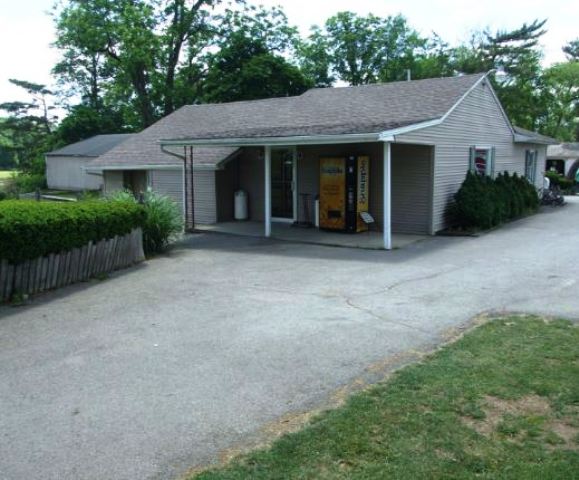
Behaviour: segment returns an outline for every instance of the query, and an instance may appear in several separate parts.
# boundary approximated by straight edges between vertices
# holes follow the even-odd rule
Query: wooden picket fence
[[[95,242],[90,242],[85,246],[56,254],[52,254],[16,264],[11,264],[6,260],[0,260],[0,302],[8,301],[16,294],[32,294],[61,287],[81,281],[85,281],[96,276],[129,266],[144,260],[142,230],[138,227],[129,234]]]

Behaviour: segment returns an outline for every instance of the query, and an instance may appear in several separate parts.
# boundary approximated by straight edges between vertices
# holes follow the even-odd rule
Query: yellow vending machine
[[[367,225],[360,219],[360,212],[367,212],[369,207],[369,156],[350,156],[348,157],[329,157],[320,159],[320,196],[319,200],[320,228],[324,229],[354,233],[367,230]]]

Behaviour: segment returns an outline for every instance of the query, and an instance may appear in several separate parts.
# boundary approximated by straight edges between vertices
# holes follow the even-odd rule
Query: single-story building
[[[576,173],[579,168],[579,142],[575,143],[563,143],[555,145],[549,145],[547,149],[547,155],[546,170],[553,170],[569,178],[574,179]]]
[[[47,184],[49,188],[54,189],[75,191],[92,190],[100,190],[104,184],[102,176],[96,172],[90,173],[85,169],[89,163],[131,137],[132,134],[107,134],[105,135],[97,135],[50,152],[45,154]]]
[[[432,235],[448,226],[447,208],[470,168],[488,176],[503,171],[516,172],[541,188],[547,144],[555,143],[553,139],[512,127],[485,73],[452,77],[339,88],[314,88],[299,96],[217,104],[185,106],[91,162],[89,168],[103,173],[106,191],[121,187],[123,175],[139,177],[155,190],[168,195],[181,205],[189,229],[218,224],[233,225],[235,192],[245,192],[249,221],[260,222],[263,236],[272,236],[272,226],[282,223],[310,224],[319,218],[320,226],[358,232],[362,220],[381,232],[379,245],[389,250],[392,246],[392,233]]]

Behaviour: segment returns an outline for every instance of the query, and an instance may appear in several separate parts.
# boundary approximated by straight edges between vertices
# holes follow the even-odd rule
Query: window
[[[494,167],[495,147],[482,147],[474,146],[470,148],[470,171],[482,175],[494,176]]]
[[[530,183],[535,183],[536,175],[537,162],[538,152],[537,150],[526,150],[525,159],[525,176]]]

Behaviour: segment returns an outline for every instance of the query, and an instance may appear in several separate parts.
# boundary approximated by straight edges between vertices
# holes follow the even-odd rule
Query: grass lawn
[[[14,172],[9,170],[0,170],[0,187],[1,187],[8,183],[12,176]]]
[[[195,479],[380,479],[384,478],[401,479],[579,479],[579,327],[563,320],[547,321],[534,317],[507,317],[497,319],[478,328],[417,364],[401,369],[387,381],[351,397],[343,407],[320,414],[301,431],[281,437],[269,448],[240,457],[224,467],[196,474]]]

